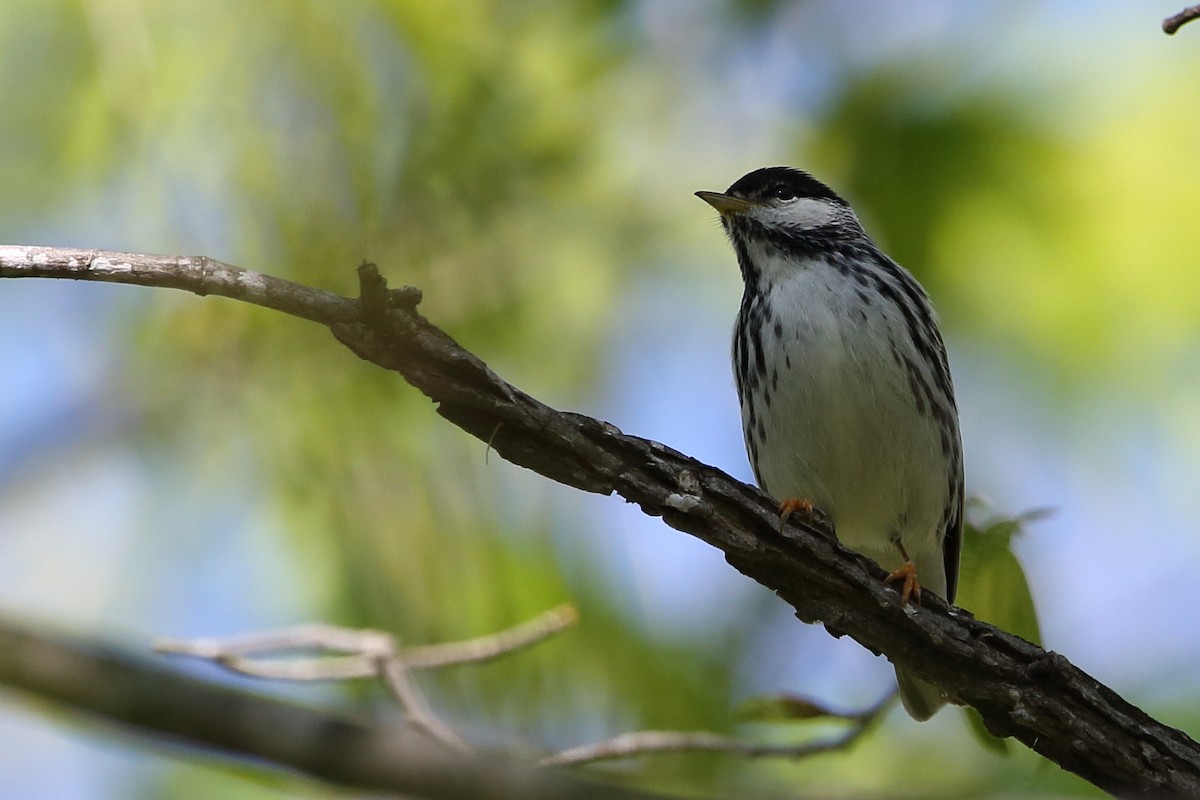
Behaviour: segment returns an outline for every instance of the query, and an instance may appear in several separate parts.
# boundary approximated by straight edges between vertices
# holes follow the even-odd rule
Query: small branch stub
[[[1178,13],[1163,20],[1162,27],[1163,31],[1169,35],[1175,34],[1182,26],[1199,18],[1200,18],[1200,5],[1195,5],[1184,9]]]

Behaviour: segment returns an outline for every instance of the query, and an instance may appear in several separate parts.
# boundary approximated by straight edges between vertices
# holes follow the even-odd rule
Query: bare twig
[[[538,763],[543,766],[575,765],[600,761],[668,753],[691,752],[717,752],[752,758],[776,757],[794,760],[848,748],[872,728],[891,704],[896,695],[894,691],[878,703],[863,711],[835,716],[853,723],[846,731],[837,736],[794,744],[759,744],[724,735],[708,732],[647,731],[622,734],[597,743],[568,749],[542,759]]]
[[[773,745],[746,742],[733,737],[709,732],[641,731],[622,734],[595,744],[568,749],[542,759],[538,762],[540,766],[564,766],[652,755],[686,752],[716,752],[752,758],[775,757],[798,759],[845,748],[862,735],[865,729],[857,728],[838,737],[795,745],[791,744]]]
[[[361,302],[220,265],[210,274],[199,259],[24,247],[0,247],[0,277],[51,277],[155,285],[226,295],[328,324],[336,337],[364,360],[396,371],[433,401],[439,414],[491,446],[500,456],[566,485],[601,494],[616,493],[667,523],[720,549],[731,566],[776,592],[806,622],[824,622],[830,631],[849,636],[873,652],[882,653],[911,675],[937,686],[956,703],[973,706],[994,736],[1011,737],[1113,794],[1149,797],[1200,796],[1200,746],[1183,732],[1156,721],[1059,655],[1049,652],[930,597],[920,608],[900,607],[878,564],[839,545],[831,529],[818,519],[793,519],[780,533],[775,503],[754,488],[659,443],[628,435],[598,419],[554,410],[498,377],[486,364],[416,312],[417,292],[391,292],[375,270],[360,267]]]
[[[536,644],[576,623],[579,615],[572,604],[563,604],[504,631],[458,642],[400,648],[390,634],[379,631],[346,628],[318,623],[222,638],[187,640],[164,638],[154,643],[157,652],[181,655],[217,662],[229,669],[249,676],[291,681],[318,681],[376,677],[380,674],[372,662],[382,655],[401,660],[408,669],[428,669],[486,661]],[[340,654],[315,658],[264,658],[259,655],[287,651],[322,650]]]
[[[566,603],[501,632],[464,641],[401,649],[392,635],[380,631],[350,629],[323,624],[309,624],[273,631],[245,634],[223,639],[208,638],[197,640],[162,639],[153,646],[159,652],[187,656],[215,662],[232,671],[252,677],[294,681],[339,680],[376,677],[383,681],[413,724],[435,738],[457,749],[466,749],[466,743],[438,718],[411,677],[411,671],[482,662],[531,646],[576,623],[578,616],[574,606]],[[334,656],[319,654],[314,657],[260,658],[261,653],[315,650],[336,652]]]
[[[82,249],[0,245],[0,277],[33,277],[64,278],[180,289],[199,295],[218,295],[257,305],[327,325],[361,319],[361,308],[355,300],[265,274],[246,270],[203,256],[170,256]]]
[[[573,625],[578,621],[578,612],[572,604],[563,604],[525,622],[494,634],[467,640],[434,645],[413,646],[402,650],[401,657],[410,669],[440,668],[449,666],[485,662],[509,653],[532,646]]]
[[[154,650],[163,653],[181,655],[212,661],[243,675],[276,680],[307,681],[344,680],[379,676],[375,661],[379,654],[393,652],[392,636],[378,631],[348,629],[324,624],[308,624],[273,631],[244,634],[223,639],[209,638],[193,640],[161,639],[154,643]],[[296,658],[262,658],[257,654],[300,649],[318,649],[336,652],[344,655],[304,659]]]
[[[415,728],[456,749],[467,750],[465,742],[438,718],[412,679],[391,635],[375,630],[355,630],[320,624],[311,624],[275,631],[240,635],[229,639],[161,640],[154,645],[158,652],[189,656],[211,661],[240,674],[267,679],[296,681],[341,680],[372,677],[381,679]],[[315,657],[259,658],[258,653],[315,648],[345,654],[335,656],[319,655]]]
[[[1200,5],[1195,5],[1184,9],[1178,13],[1165,19],[1162,24],[1162,28],[1165,33],[1172,36],[1182,26],[1200,17]]]
[[[469,750],[467,744],[446,724],[437,716],[423,694],[413,681],[409,670],[402,661],[396,658],[380,655],[377,659],[377,665],[382,679],[403,710],[409,722],[436,739],[458,750]]]

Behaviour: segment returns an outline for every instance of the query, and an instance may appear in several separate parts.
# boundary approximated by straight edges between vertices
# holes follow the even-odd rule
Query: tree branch
[[[1165,33],[1172,36],[1182,26],[1200,17],[1200,5],[1195,5],[1184,9],[1178,13],[1163,20],[1162,24],[1162,28]]]
[[[436,800],[560,800],[574,797],[589,800],[666,800],[665,796],[583,781],[565,772],[534,768],[511,759],[462,752],[437,741],[407,725],[321,711],[198,679],[101,643],[32,631],[0,618],[0,683],[136,732],[184,744],[199,746],[289,769],[326,782],[375,792],[383,791]]]
[[[804,622],[823,622],[833,635],[848,635],[873,652],[882,653],[913,675],[941,687],[955,702],[975,707],[992,734],[1011,737],[1107,791],[1124,796],[1200,796],[1200,747],[1186,734],[1157,722],[1063,658],[980,621],[932,596],[921,607],[901,606],[878,564],[839,545],[832,532],[817,519],[794,519],[780,532],[774,502],[753,488],[659,443],[626,435],[607,422],[550,408],[499,378],[479,359],[415,311],[415,292],[391,293],[372,266],[360,267],[360,302],[196,258],[161,257],[43,248],[0,247],[0,277],[48,277],[101,280],[181,288],[201,294],[222,294],[328,324],[340,341],[364,359],[397,372],[436,403],[439,414],[491,446],[500,456],[557,481],[591,492],[620,495],[651,515],[720,549],[733,567],[779,594]]]

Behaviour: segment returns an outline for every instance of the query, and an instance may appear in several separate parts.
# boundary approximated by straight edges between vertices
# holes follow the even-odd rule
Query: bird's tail
[[[911,717],[918,721],[923,721],[928,719],[941,708],[947,701],[946,696],[936,687],[926,682],[916,678],[897,668],[895,671],[901,700],[904,707]]]

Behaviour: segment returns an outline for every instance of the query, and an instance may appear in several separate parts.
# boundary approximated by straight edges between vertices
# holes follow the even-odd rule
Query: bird
[[[841,543],[876,560],[901,587],[900,603],[919,602],[923,588],[953,602],[957,585],[963,521],[963,457],[958,415],[946,349],[929,296],[914,276],[885,253],[866,232],[850,204],[827,185],[800,169],[778,166],[752,170],[723,192],[702,191],[695,194],[716,209],[737,257],[744,289],[733,332],[732,360],[747,455],[759,488],[779,502],[782,521],[796,510],[818,509],[827,517]],[[927,720],[947,701],[940,689],[897,668],[896,677],[903,706],[914,719]]]

